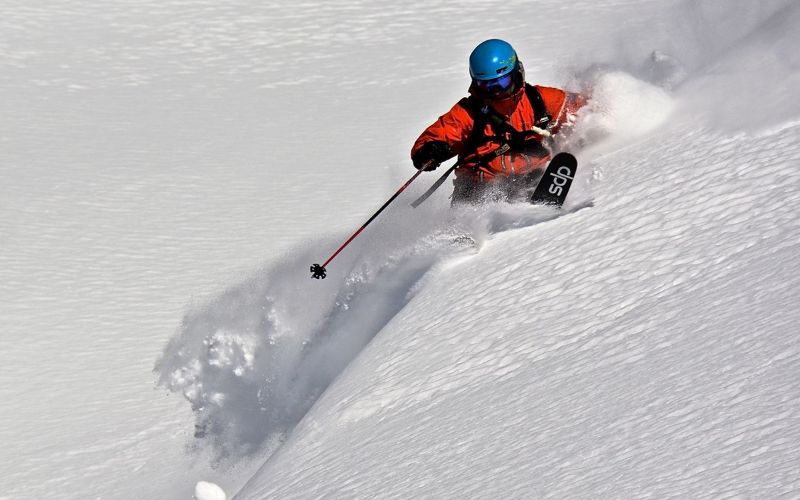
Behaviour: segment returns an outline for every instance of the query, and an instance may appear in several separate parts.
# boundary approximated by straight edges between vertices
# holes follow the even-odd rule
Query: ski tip
[[[572,163],[577,164],[577,158],[572,154],[568,152],[558,152],[551,160],[551,162],[560,163]]]

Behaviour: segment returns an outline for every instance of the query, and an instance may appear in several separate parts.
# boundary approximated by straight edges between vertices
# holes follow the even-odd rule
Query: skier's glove
[[[424,144],[412,159],[414,166],[418,169],[423,169],[426,171],[434,171],[442,162],[452,158],[455,154],[447,143],[443,141],[431,141]]]

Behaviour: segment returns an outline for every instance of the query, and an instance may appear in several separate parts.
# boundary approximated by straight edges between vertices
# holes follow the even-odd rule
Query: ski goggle
[[[494,79],[486,80],[475,80],[477,87],[488,94],[496,94],[504,92],[510,89],[513,85],[513,77],[511,72],[505,75]]]

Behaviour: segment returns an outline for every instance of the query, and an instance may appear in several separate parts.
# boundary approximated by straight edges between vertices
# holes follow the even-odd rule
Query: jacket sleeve
[[[425,129],[413,145],[411,152],[412,159],[423,145],[431,141],[442,141],[448,144],[453,151],[457,154],[461,153],[474,125],[474,121],[466,109],[466,98],[460,101],[456,104],[445,114],[439,117],[435,122]]]
[[[586,105],[587,101],[586,97],[578,93],[570,92],[555,88],[548,87],[536,86],[542,96],[546,108],[552,119],[550,130],[553,134],[558,133],[562,126],[568,126],[574,123],[578,110]]]

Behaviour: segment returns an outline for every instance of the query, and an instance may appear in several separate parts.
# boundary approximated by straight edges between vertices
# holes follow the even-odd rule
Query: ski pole
[[[416,208],[429,198],[444,182],[454,170],[455,170],[468,158],[462,158],[452,165],[430,188],[411,204],[412,208]],[[510,150],[510,146],[504,143],[493,151],[482,156],[479,156],[474,160],[476,163],[484,160],[502,155]]]
[[[411,203],[412,208],[416,208],[429,198],[444,182],[455,169],[459,166],[461,162],[457,161],[424,193],[417,199]]]
[[[312,274],[312,278],[317,279],[324,279],[326,276],[326,268],[329,263],[346,247],[395,199],[428,167],[430,162],[424,165],[390,198],[340,247],[322,264],[314,264],[309,268]]]

